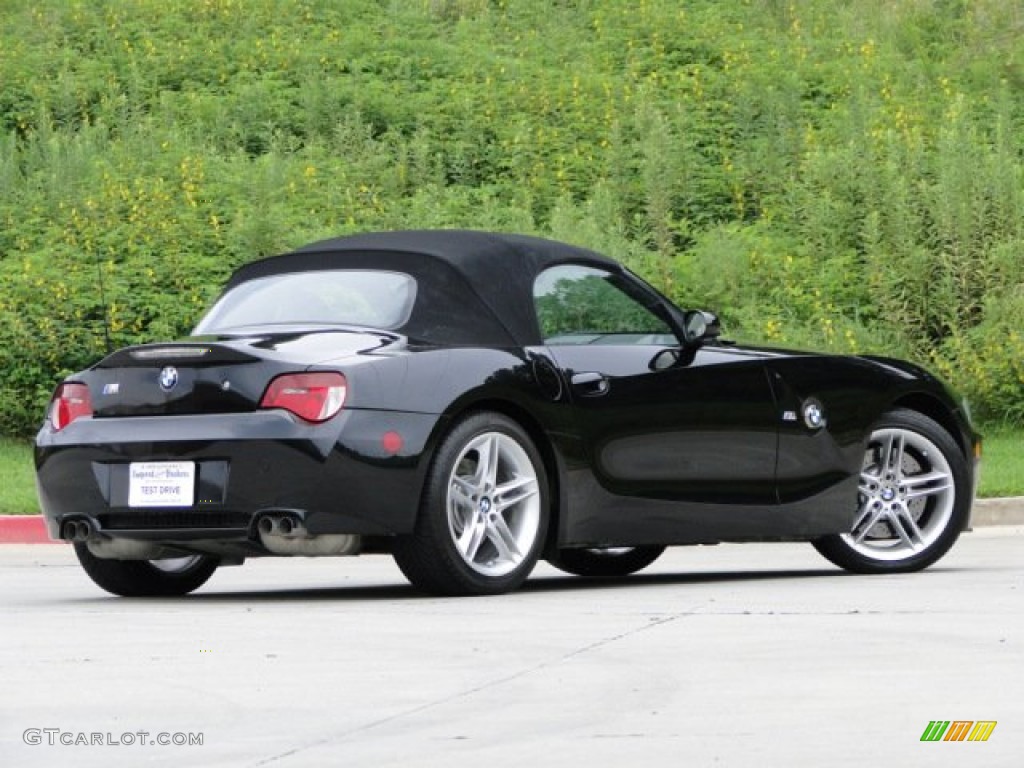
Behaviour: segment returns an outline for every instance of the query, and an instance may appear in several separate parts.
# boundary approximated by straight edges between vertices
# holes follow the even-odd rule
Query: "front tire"
[[[508,592],[520,586],[534,568],[543,545],[548,523],[548,484],[543,462],[529,435],[515,422],[499,413],[483,412],[468,416],[456,425],[441,443],[431,464],[414,533],[397,539],[394,551],[396,563],[412,584],[423,591],[440,595],[487,595]]]
[[[816,549],[834,564],[857,573],[894,573],[918,571],[936,562],[951,548],[967,521],[972,501],[970,476],[966,458],[950,435],[933,420],[915,411],[900,409],[885,414],[874,426],[868,442],[860,477],[857,514],[850,533],[825,536],[813,542]]]
[[[638,546],[632,547],[573,549],[563,549],[549,559],[550,564],[567,573],[590,578],[610,578],[623,577],[634,573],[652,564],[665,550],[665,546]]]
[[[85,571],[95,584],[110,593],[126,597],[159,597],[182,596],[195,590],[210,578],[219,565],[218,558],[202,555],[195,555],[163,560],[122,560],[99,558],[92,554],[85,543],[75,543],[74,547],[77,558]]]

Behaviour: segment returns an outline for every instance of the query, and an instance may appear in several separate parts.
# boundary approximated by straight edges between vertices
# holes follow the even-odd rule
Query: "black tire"
[[[92,554],[85,543],[74,543],[75,554],[86,573],[99,587],[113,594],[126,597],[159,597],[182,596],[198,588],[210,578],[219,564],[219,559],[208,556],[197,556],[196,560],[177,570],[168,570],[152,564],[157,561],[135,560],[122,560],[99,558]]]
[[[916,411],[898,409],[886,413],[872,428],[867,447],[858,496],[858,510],[851,533],[825,536],[812,542],[818,552],[835,564],[849,571],[866,574],[912,572],[926,568],[941,558],[954,544],[967,522],[972,502],[972,486],[966,457],[949,433],[933,420]]]
[[[595,578],[608,578],[623,577],[639,571],[653,563],[665,550],[665,546],[640,546],[634,547],[595,549],[564,549],[548,559],[551,565],[565,572],[579,576]]]
[[[396,563],[412,584],[423,591],[439,595],[488,595],[509,592],[522,584],[536,565],[547,532],[549,488],[543,461],[528,434],[515,421],[495,412],[477,412],[459,421],[440,444],[430,465],[414,533],[397,538],[393,552]]]

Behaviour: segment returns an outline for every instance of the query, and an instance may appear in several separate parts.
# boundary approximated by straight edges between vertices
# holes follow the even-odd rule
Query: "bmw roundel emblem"
[[[803,409],[804,420],[807,427],[814,430],[822,428],[826,423],[824,411],[822,404],[816,400],[812,399],[805,402]]]
[[[174,366],[166,366],[160,371],[159,378],[159,385],[163,391],[168,392],[174,388],[178,382],[179,376],[178,372]]]

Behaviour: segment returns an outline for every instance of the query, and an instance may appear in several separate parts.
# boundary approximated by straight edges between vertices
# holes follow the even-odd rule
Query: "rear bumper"
[[[390,535],[412,531],[423,481],[427,444],[439,418],[433,415],[385,411],[349,410],[323,425],[308,425],[281,411],[208,415],[80,419],[58,433],[45,425],[36,438],[37,490],[50,537],[57,538],[66,519],[87,519],[100,536],[170,542],[207,541],[257,542],[256,522],[263,513],[287,511],[302,519],[310,534]],[[195,461],[197,470],[195,502],[189,507],[131,508],[128,504],[128,465],[135,461]],[[382,439],[389,432],[402,436],[398,450],[394,438]]]

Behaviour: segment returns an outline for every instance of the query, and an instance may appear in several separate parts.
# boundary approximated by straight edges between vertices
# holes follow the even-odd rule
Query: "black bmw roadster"
[[[941,383],[917,366],[893,359],[834,356],[738,346],[721,339],[714,314],[678,308],[617,262],[587,250],[531,237],[464,231],[413,231],[361,235],[326,241],[240,267],[189,338],[124,348],[59,384],[36,442],[37,487],[51,537],[71,541],[86,573],[103,589],[124,596],[181,595],[200,587],[218,567],[262,556],[334,556],[389,552],[413,585],[432,594],[496,594],[519,587],[541,557],[566,572],[591,577],[623,577],[652,563],[667,546],[732,541],[809,541],[834,564],[861,573],[914,571],[936,562],[969,524],[979,443],[964,411]]]

